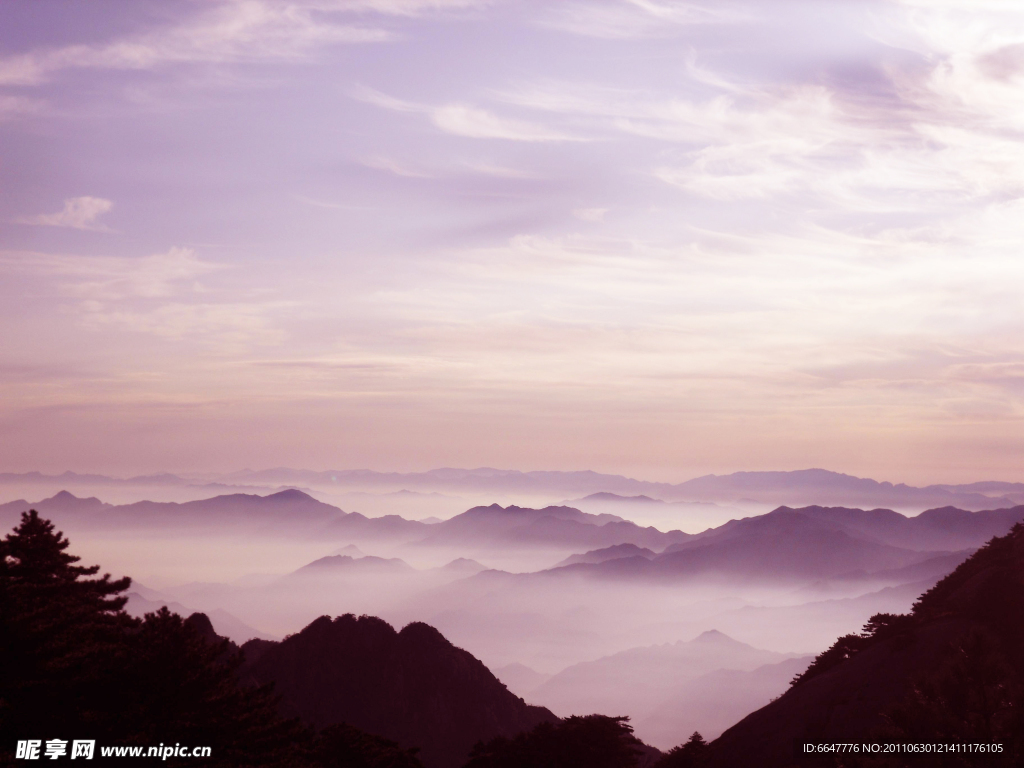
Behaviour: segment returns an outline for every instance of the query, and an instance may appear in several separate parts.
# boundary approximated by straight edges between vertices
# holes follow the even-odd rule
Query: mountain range
[[[66,472],[60,475],[0,473],[0,484],[76,487],[125,486],[191,486],[199,490],[298,487],[344,490],[450,492],[495,496],[518,496],[567,498],[566,494],[580,495],[605,493],[629,497],[644,496],[668,502],[754,503],[764,506],[813,504],[866,507],[885,507],[914,512],[930,508],[949,506],[972,510],[1008,507],[1024,503],[1024,483],[989,481],[964,484],[934,484],[921,487],[857,477],[823,469],[787,471],[740,472],[724,475],[707,475],[679,483],[654,482],[590,471],[524,471],[487,468],[465,469],[445,468],[416,473],[378,472],[370,470],[334,470],[322,471],[282,468],[253,471],[246,470],[215,477],[190,478],[164,473],[123,479]]]
[[[571,507],[553,506],[536,509],[494,504],[473,508],[448,520],[431,526],[427,534],[419,543],[425,545],[466,546],[505,546],[509,545],[528,546],[608,546],[616,544],[633,544],[637,546],[661,549],[673,543],[689,539],[690,535],[678,530],[664,532],[652,527],[642,527],[616,516],[604,514],[592,515]]]
[[[726,575],[750,578],[789,579],[856,579],[874,575],[882,579],[901,576],[904,582],[932,572],[929,562],[939,568],[950,568],[991,537],[1006,533],[1015,523],[1024,520],[1024,504],[1013,508],[972,512],[948,507],[926,511],[911,519],[891,510],[866,510],[814,506],[797,509],[782,507],[763,515],[734,520],[667,546],[660,554],[620,545],[575,555],[558,564],[559,570],[595,577],[616,578],[676,579],[685,577]]]

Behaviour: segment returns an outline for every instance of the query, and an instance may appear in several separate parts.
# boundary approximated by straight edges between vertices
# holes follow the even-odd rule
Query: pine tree
[[[699,732],[695,731],[685,743],[673,748],[655,764],[654,768],[698,768],[706,764],[708,745]]]
[[[113,669],[122,653],[124,632],[136,622],[121,611],[127,599],[118,595],[130,586],[129,578],[111,580],[109,573],[97,579],[98,566],[86,567],[74,565],[81,559],[66,552],[68,540],[33,510],[23,514],[20,525],[0,543],[0,737],[19,738],[56,726],[71,726],[79,721],[78,713],[98,694],[106,673]]]

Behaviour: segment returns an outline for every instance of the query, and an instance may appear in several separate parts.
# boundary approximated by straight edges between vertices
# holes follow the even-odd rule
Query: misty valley
[[[351,726],[416,752],[426,768],[461,768],[476,745],[597,714],[636,742],[636,764],[703,765],[681,746],[697,731],[723,765],[745,765],[733,745],[747,722],[801,692],[791,681],[815,671],[838,639],[855,635],[878,617],[911,614],[917,601],[994,538],[1007,536],[1024,518],[1024,505],[1004,503],[1018,489],[942,489],[975,510],[948,505],[905,515],[890,508],[773,503],[786,495],[803,502],[816,493],[830,502],[888,492],[834,473],[764,473],[762,478],[727,477],[690,499],[623,493],[625,481],[594,478],[578,497],[578,477],[547,478],[548,488],[493,488],[472,472],[413,490],[368,485],[308,482],[303,488],[143,479],[132,482],[76,477],[7,477],[8,486],[31,490],[63,482],[77,489],[0,505],[0,523],[10,532],[30,507],[70,537],[71,551],[116,577],[131,575],[124,612],[139,619],[165,608],[195,624],[212,642],[224,637],[244,656],[243,677],[254,684],[273,683],[281,712],[316,728]],[[890,491],[891,506],[904,506],[914,490],[925,503],[939,491],[903,487]],[[790,747],[777,745],[758,765],[787,765]],[[370,514],[344,510],[331,499],[357,500]],[[492,493],[504,501],[457,508]],[[178,500],[128,500],[141,492]]]

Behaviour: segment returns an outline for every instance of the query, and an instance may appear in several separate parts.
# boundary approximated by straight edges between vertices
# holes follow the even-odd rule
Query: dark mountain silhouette
[[[661,549],[672,543],[688,539],[691,535],[678,531],[662,532],[653,527],[645,528],[612,515],[591,515],[570,507],[554,506],[539,509],[494,505],[473,508],[448,520],[430,526],[428,535],[419,542],[425,545],[517,546],[534,545],[584,546],[607,546],[624,543],[657,549]]]
[[[315,726],[344,722],[396,741],[403,746],[421,746],[423,764],[437,768],[461,767],[474,743],[499,736],[512,736],[543,722],[554,722],[555,716],[544,708],[529,706],[513,694],[476,658],[448,642],[437,630],[423,623],[411,623],[398,632],[380,618],[346,615],[331,619],[325,616],[276,645],[260,641],[242,647],[251,658],[244,670],[257,683],[274,683],[276,692],[282,696],[282,711]]]
[[[590,563],[594,564],[625,557],[640,557],[651,559],[656,556],[655,552],[649,549],[639,547],[634,544],[626,543],[589,551],[585,553],[572,555],[556,564],[555,568],[578,563]]]
[[[1004,760],[985,759],[985,765],[1020,765],[1024,755],[1024,658],[1019,651],[1024,644],[1024,525],[1018,524],[1005,536],[995,538],[921,596],[907,615],[878,614],[857,634],[844,636],[818,658],[782,697],[740,721],[711,744],[714,766],[787,766],[794,762],[793,747],[797,742],[848,742],[869,740],[1004,743]],[[974,765],[969,758],[959,764]]]

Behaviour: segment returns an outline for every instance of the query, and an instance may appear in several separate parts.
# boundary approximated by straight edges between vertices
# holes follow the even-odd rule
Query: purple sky
[[[607,470],[676,481],[704,472],[817,466],[911,482],[1024,477],[1024,7],[1018,0],[767,0],[697,4],[656,0],[533,2],[454,0],[24,1],[0,4],[0,470],[133,472],[283,466],[413,469],[446,465]]]

